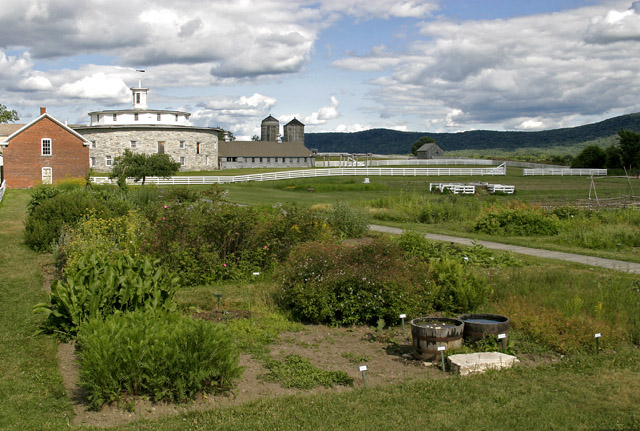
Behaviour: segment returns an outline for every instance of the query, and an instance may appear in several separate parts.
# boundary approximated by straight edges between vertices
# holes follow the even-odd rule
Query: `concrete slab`
[[[498,352],[479,352],[481,353],[462,354],[452,355],[447,358],[452,372],[457,373],[463,376],[474,373],[481,373],[489,369],[496,369],[509,368],[520,361],[516,357]]]

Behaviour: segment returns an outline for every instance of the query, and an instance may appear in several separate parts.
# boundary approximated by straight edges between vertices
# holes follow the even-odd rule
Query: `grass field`
[[[319,395],[268,398],[246,404],[143,421],[111,428],[121,430],[227,430],[250,429],[352,430],[485,429],[525,430],[534,429],[640,429],[640,351],[640,295],[635,287],[640,281],[637,277],[565,263],[547,264],[540,260],[523,258],[528,265],[489,273],[496,290],[485,310],[517,313],[530,325],[539,324],[540,337],[533,341],[514,331],[517,350],[534,359],[530,365],[507,371],[463,378],[454,377]],[[41,317],[30,312],[33,304],[44,301],[42,266],[51,262],[53,257],[30,251],[22,242],[23,221],[30,192],[9,190],[0,206],[0,340],[0,429],[67,429],[74,412],[57,370],[57,343],[52,336],[34,335]],[[347,201],[357,204],[369,200],[428,193],[428,182],[469,182],[471,178],[371,177],[371,184],[363,184],[360,176],[227,185],[230,201],[245,204],[295,203],[302,206]],[[533,202],[586,199],[591,181],[584,177],[523,177],[510,168],[508,177],[488,177],[478,180],[516,185],[516,196],[474,196],[461,199],[523,200]],[[181,308],[215,309],[215,293],[221,292],[234,308],[275,312],[270,296],[272,285],[268,279],[249,285],[228,284],[184,289],[177,295]],[[573,349],[572,329],[579,332],[581,337],[592,337],[591,330],[624,330],[614,349],[603,341],[603,351],[598,355],[591,349]],[[597,180],[598,193],[616,197],[629,192],[626,179]],[[454,233],[456,228],[449,225],[413,225],[405,223],[398,225]],[[263,322],[266,329],[285,330],[276,323]],[[553,351],[553,346],[567,348],[564,357]]]

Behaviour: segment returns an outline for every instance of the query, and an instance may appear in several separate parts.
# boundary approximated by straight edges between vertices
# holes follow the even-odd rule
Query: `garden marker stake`
[[[402,332],[403,337],[405,334],[405,323],[404,319],[406,318],[406,314],[400,314],[399,317],[401,318]]]
[[[596,340],[596,345],[598,355],[599,353],[599,340],[601,336],[601,333],[596,333],[594,336]]]
[[[498,339],[500,340],[502,351],[502,353],[505,353],[505,344],[506,334],[503,333],[498,335]]]
[[[439,352],[440,350],[441,358],[442,371],[445,372],[445,363],[444,352],[446,348],[445,346],[438,346],[437,349]]]
[[[367,383],[366,376],[367,366],[365,365],[363,365],[359,367],[359,369],[362,373],[364,386],[367,387]]]
[[[222,294],[214,294],[215,297],[216,295],[217,301],[217,308],[219,311],[220,307],[220,299],[222,296]]]

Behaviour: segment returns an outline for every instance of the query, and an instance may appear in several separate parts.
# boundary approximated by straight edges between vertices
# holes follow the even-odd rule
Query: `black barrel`
[[[488,336],[497,336],[500,334],[505,334],[505,344],[507,344],[510,325],[510,321],[508,317],[496,314],[479,313],[477,314],[464,314],[457,317],[464,322],[464,338],[471,341],[478,341]]]

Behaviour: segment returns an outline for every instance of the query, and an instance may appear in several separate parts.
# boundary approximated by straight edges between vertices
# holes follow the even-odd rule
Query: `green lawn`
[[[26,204],[30,196],[30,191],[20,190],[8,190],[0,206],[0,384],[0,427],[4,429],[36,430],[41,429],[64,429],[72,413],[71,405],[66,395],[57,367],[57,343],[53,338],[34,335],[41,317],[33,314],[31,309],[34,304],[46,300],[43,284],[41,265],[52,261],[50,256],[37,254],[23,245],[23,222]]]

